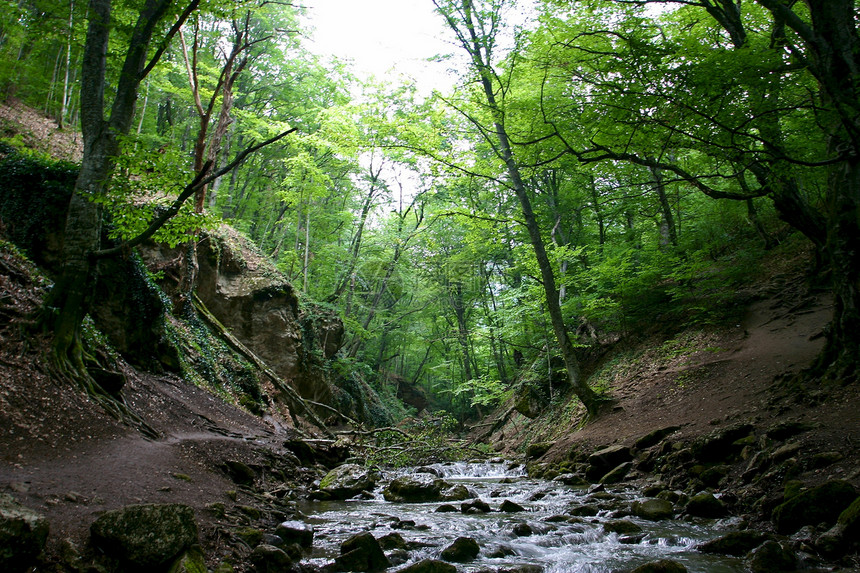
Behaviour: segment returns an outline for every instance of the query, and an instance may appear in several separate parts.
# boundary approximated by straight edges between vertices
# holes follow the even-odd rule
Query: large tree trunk
[[[84,147],[81,167],[69,206],[64,237],[62,273],[46,302],[48,311],[52,313],[54,337],[53,347],[55,360],[64,368],[70,366],[79,371],[84,371],[80,339],[82,322],[87,310],[94,283],[89,254],[99,248],[101,213],[100,206],[89,198],[102,196],[112,165],[112,158],[117,152],[116,139],[107,127],[103,118],[104,102],[104,83],[107,47],[110,32],[111,0],[90,0],[90,18],[85,46],[82,74],[82,134]]]
[[[95,278],[95,269],[89,256],[99,249],[101,213],[99,205],[90,199],[103,196],[119,150],[118,138],[130,131],[139,84],[146,74],[147,53],[154,33],[173,0],[146,0],[142,8],[130,37],[109,117],[105,118],[105,83],[108,44],[111,28],[111,0],[89,0],[89,20],[82,64],[81,85],[81,124],[84,149],[80,171],[70,202],[64,237],[62,273],[46,302],[48,325],[54,332],[53,355],[59,366],[82,372],[81,324],[87,310]],[[198,0],[192,0],[174,25],[174,31],[196,7]],[[150,65],[155,63],[163,50],[159,50]]]

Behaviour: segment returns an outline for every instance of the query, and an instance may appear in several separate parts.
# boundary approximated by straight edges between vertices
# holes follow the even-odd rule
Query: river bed
[[[589,493],[589,489],[527,478],[523,466],[500,463],[449,463],[429,466],[448,483],[465,485],[493,509],[488,513],[441,513],[436,511],[444,502],[420,503],[392,503],[384,500],[381,486],[365,499],[302,502],[299,507],[316,530],[310,562],[323,567],[339,554],[340,543],[356,533],[370,532],[378,539],[393,532],[399,533],[410,545],[410,551],[388,554],[394,563],[405,565],[428,558],[438,559],[441,551],[459,536],[475,538],[482,550],[474,561],[457,565],[460,571],[504,571],[562,573],[609,573],[631,569],[643,563],[668,558],[683,563],[690,573],[739,573],[745,570],[740,559],[700,553],[695,547],[732,529],[732,520],[709,520],[705,519],[649,521],[629,515],[630,504],[641,495],[638,490],[607,486],[606,491]],[[604,525],[621,519],[641,526],[642,531],[632,534],[605,533]],[[504,499],[519,504],[525,512],[500,513],[499,508]],[[383,485],[398,476],[415,470],[387,471]],[[596,515],[572,516],[595,511]],[[450,502],[458,509],[461,502]]]

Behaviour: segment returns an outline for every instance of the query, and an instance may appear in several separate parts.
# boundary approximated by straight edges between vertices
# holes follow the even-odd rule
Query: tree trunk
[[[498,145],[498,156],[503,160],[511,188],[517,196],[541,274],[548,310],[556,339],[565,364],[571,387],[582,402],[590,416],[598,415],[601,400],[582,378],[579,364],[565,324],[558,297],[554,274],[536,218],[532,209],[531,202],[514,155],[504,122],[504,114],[497,100],[492,81],[494,75],[490,65],[490,47],[495,39],[479,34],[475,22],[481,15],[475,13],[472,0],[461,0],[460,11],[462,29],[451,14],[440,7],[438,0],[433,0],[448,20],[449,24],[470,56],[482,87],[488,108],[493,117],[493,127]]]
[[[104,196],[119,150],[118,137],[128,133],[133,119],[135,102],[140,82],[147,72],[147,54],[154,31],[167,12],[172,0],[145,0],[130,36],[109,116],[105,119],[105,82],[108,43],[111,29],[111,0],[90,0],[88,27],[82,62],[81,85],[81,124],[84,148],[81,166],[69,206],[63,244],[63,267],[60,277],[46,301],[47,325],[54,331],[53,358],[62,369],[82,372],[81,323],[86,314],[94,282],[94,269],[89,256],[99,249],[101,214],[100,205],[90,199]],[[197,0],[192,0],[171,30],[180,25],[197,5]],[[150,64],[150,68],[163,51],[159,51]]]

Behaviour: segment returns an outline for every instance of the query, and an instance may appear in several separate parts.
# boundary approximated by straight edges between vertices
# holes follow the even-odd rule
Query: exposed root
[[[137,429],[141,434],[150,439],[158,439],[161,435],[140,417],[124,400],[121,394],[112,394],[103,389],[87,370],[84,363],[82,350],[69,353],[58,353],[56,347],[49,357],[50,371],[55,379],[71,384],[86,393],[88,397],[101,406],[109,415],[122,423]],[[70,354],[74,357],[69,359]]]

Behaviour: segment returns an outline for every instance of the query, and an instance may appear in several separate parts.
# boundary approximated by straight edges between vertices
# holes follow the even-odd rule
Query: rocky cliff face
[[[197,295],[206,307],[228,331],[266,363],[277,375],[292,385],[303,398],[325,403],[331,402],[333,391],[324,368],[324,360],[333,357],[342,344],[343,326],[338,317],[311,309],[301,309],[294,288],[269,262],[255,254],[253,248],[237,233],[225,225],[206,236],[198,244],[199,269]],[[144,256],[149,269],[165,271],[162,286],[169,295],[175,295],[180,261],[179,250],[158,246],[145,249]]]

